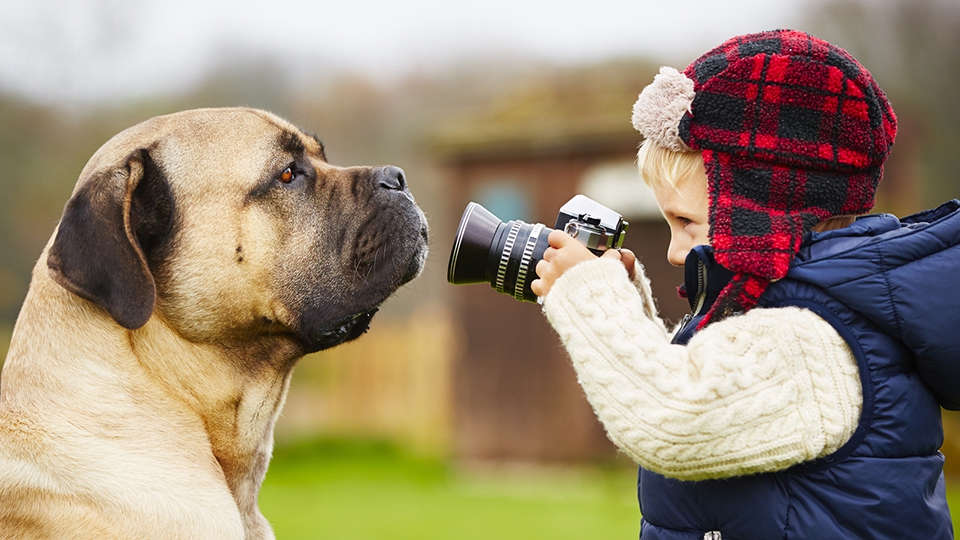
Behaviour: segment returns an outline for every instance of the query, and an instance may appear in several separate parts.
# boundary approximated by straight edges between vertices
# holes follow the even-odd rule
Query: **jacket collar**
[[[684,283],[683,288],[686,292],[686,297],[694,315],[705,313],[712,305],[722,290],[730,281],[735,274],[715,261],[712,247],[708,245],[701,245],[693,248],[685,259],[684,270]]]
[[[684,285],[679,288],[681,295],[686,297],[691,307],[691,315],[686,316],[681,324],[681,328],[675,333],[672,343],[686,344],[693,335],[701,319],[705,316],[723,289],[730,281],[735,274],[715,261],[712,247],[708,245],[701,245],[693,248],[685,259],[684,268]]]

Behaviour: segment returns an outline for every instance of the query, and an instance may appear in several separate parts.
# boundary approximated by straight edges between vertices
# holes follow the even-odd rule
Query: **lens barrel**
[[[536,277],[536,266],[548,246],[547,238],[552,229],[538,223],[529,224],[519,220],[504,222],[477,203],[470,202],[465,210],[458,227],[448,266],[448,282],[454,284],[489,283],[497,292],[509,295],[520,301],[537,302],[537,297],[530,288],[530,284]]]

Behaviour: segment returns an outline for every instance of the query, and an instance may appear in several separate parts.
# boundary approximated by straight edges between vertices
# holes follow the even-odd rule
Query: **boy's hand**
[[[557,279],[565,272],[577,264],[588,260],[592,260],[597,257],[581,243],[563,231],[553,230],[548,237],[549,247],[545,250],[542,260],[537,263],[536,270],[539,279],[534,280],[531,284],[532,291],[540,297],[545,297]],[[631,280],[634,276],[636,259],[635,255],[629,250],[616,250],[612,249],[606,251],[602,256],[622,261]]]

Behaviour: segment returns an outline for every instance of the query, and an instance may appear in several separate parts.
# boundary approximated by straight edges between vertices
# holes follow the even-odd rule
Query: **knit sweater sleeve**
[[[649,285],[641,270],[632,284],[619,261],[598,258],[572,267],[556,281],[546,299],[543,310],[569,354],[583,390],[613,443],[642,466],[657,473],[684,480],[720,478],[779,470],[835,452],[852,436],[860,417],[862,398],[858,367],[850,349],[832,326],[814,313],[797,307],[758,308],[713,324],[696,334],[687,346],[671,345],[663,324],[653,313]]]

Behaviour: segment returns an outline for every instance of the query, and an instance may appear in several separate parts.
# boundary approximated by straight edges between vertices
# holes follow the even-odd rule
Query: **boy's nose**
[[[682,268],[691,250],[696,243],[692,238],[685,237],[684,235],[670,234],[670,244],[667,248],[667,260],[671,265]]]
[[[687,255],[691,248],[688,246],[683,246],[675,240],[672,239],[667,251],[667,260],[672,266],[679,267],[683,267]]]

